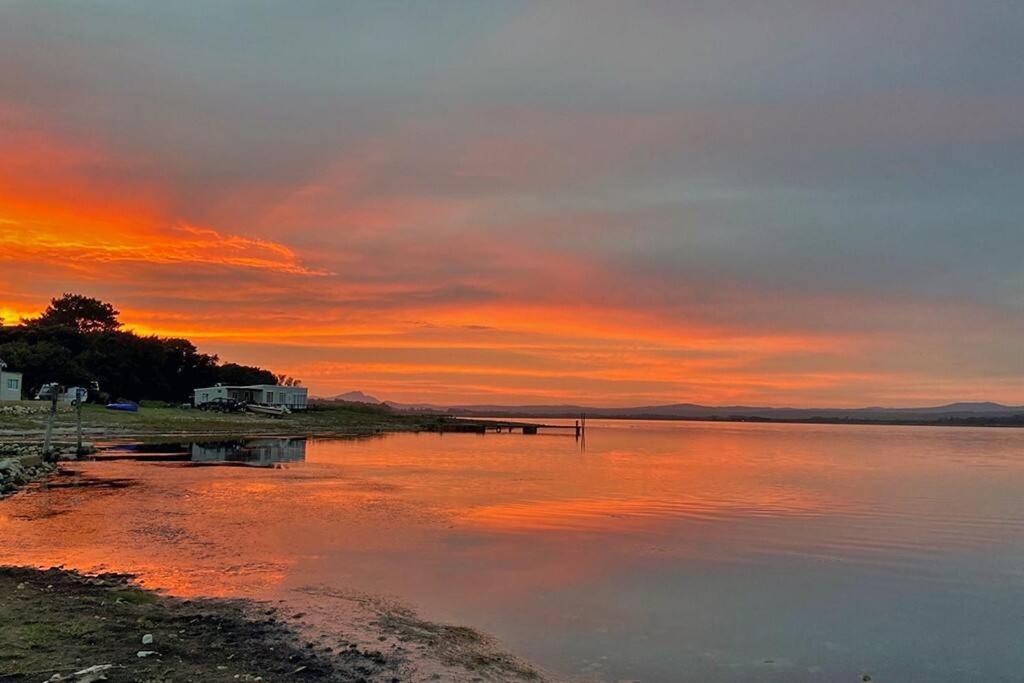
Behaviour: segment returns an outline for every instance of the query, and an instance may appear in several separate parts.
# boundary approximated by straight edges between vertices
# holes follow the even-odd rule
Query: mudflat
[[[212,599],[182,600],[139,588],[127,576],[115,574],[88,576],[60,569],[44,570],[3,566],[0,570],[0,681],[79,681],[88,680],[137,681],[397,681],[400,661],[383,653],[340,642],[333,645],[303,643],[272,607],[243,601]]]

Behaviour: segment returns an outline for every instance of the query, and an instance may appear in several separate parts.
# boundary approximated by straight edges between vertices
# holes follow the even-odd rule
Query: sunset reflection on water
[[[1024,609],[1019,570],[1024,559],[1021,461],[1024,433],[1005,430],[593,421],[585,451],[563,434],[402,434],[359,440],[309,440],[303,459],[267,467],[190,466],[179,462],[108,461],[71,464],[65,486],[31,490],[0,503],[0,562],[136,573],[145,585],[180,595],[242,596],[275,599],[307,585],[392,595],[419,608],[425,617],[479,627],[500,637],[511,649],[560,673],[611,679],[675,680],[681,674],[704,680],[835,680],[870,670],[894,680],[994,680],[1022,662],[1009,646],[1012,619]]]

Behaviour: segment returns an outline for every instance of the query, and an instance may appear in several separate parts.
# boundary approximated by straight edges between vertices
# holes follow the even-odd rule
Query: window
[[[274,399],[274,392],[267,392],[267,402],[269,403],[273,403]]]
[[[7,380],[7,388],[10,389],[15,390],[19,389],[19,379],[15,378],[12,378]]]

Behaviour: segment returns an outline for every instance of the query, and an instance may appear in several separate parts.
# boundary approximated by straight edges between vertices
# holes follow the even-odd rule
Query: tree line
[[[66,386],[98,386],[101,396],[111,399],[185,401],[191,398],[193,389],[218,383],[233,384],[299,384],[295,379],[257,367],[221,362],[216,355],[202,353],[187,339],[139,335],[123,328],[114,305],[87,296],[67,293],[54,299],[39,317],[22,319],[18,324],[6,325],[0,319],[0,358],[11,370],[23,373],[25,396],[31,398],[44,383],[57,382]]]

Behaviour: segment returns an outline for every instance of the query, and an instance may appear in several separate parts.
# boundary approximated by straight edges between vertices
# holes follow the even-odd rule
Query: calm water
[[[233,459],[264,464],[282,460],[275,468],[186,466],[193,462],[223,460],[215,444],[159,455],[154,462],[116,461],[76,465],[95,485],[22,494],[0,504],[0,561],[139,572],[147,584],[177,593],[277,597],[298,586],[319,585],[394,595],[432,619],[472,625],[498,636],[508,648],[559,675],[584,679],[662,681],[855,681],[866,671],[877,681],[1024,681],[1024,431],[938,428],[615,422],[590,422],[585,451],[568,435],[395,435],[359,441],[317,440],[284,443],[260,442]]]

